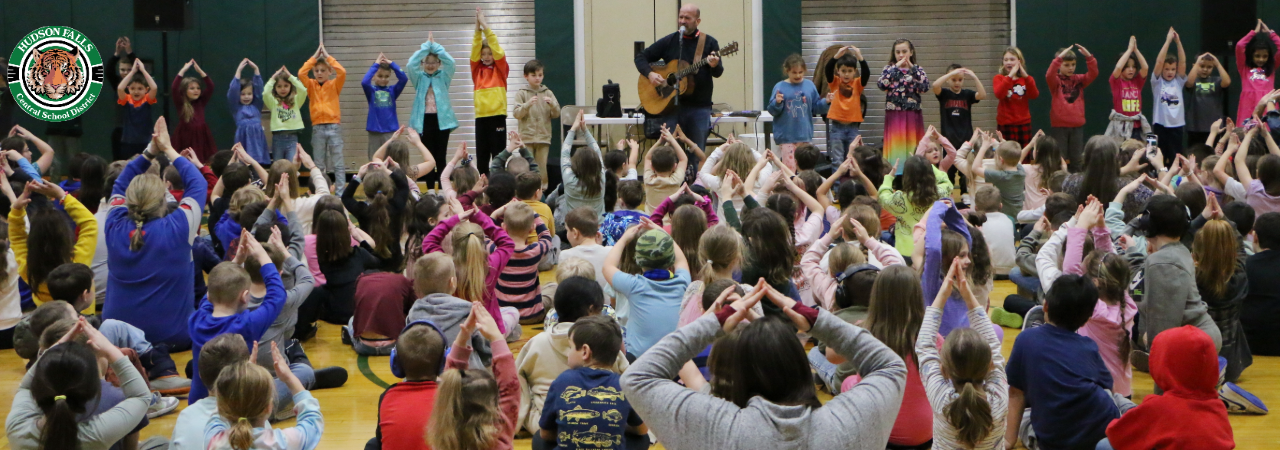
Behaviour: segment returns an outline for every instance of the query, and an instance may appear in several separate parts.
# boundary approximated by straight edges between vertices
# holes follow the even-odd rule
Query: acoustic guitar
[[[668,111],[673,105],[673,101],[676,96],[691,93],[696,89],[695,83],[689,76],[695,74],[698,70],[707,65],[707,59],[704,58],[692,64],[679,59],[678,64],[658,63],[651,64],[652,71],[661,75],[666,79],[666,83],[655,87],[646,76],[639,76],[638,91],[642,106],[649,114],[661,114]],[[721,58],[733,55],[739,51],[739,43],[735,41],[721,48],[718,53]]]

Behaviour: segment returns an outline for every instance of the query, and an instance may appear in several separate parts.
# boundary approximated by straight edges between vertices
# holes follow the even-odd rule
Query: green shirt
[[[307,99],[307,90],[296,76],[290,76],[290,82],[293,86],[293,106],[288,106],[281,104],[274,94],[276,80],[274,76],[264,85],[263,96],[264,105],[270,112],[270,128],[272,132],[303,130],[304,126],[301,113],[302,107]]]

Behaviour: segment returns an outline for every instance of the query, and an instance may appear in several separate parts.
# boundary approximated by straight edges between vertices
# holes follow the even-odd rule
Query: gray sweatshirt
[[[461,326],[470,314],[471,302],[448,294],[434,293],[426,296],[415,301],[406,318],[407,323],[424,320],[430,321],[437,325],[445,335],[445,346],[451,345],[459,332]],[[471,345],[473,349],[469,362],[471,367],[489,367],[492,363],[492,351],[487,341],[477,332],[471,336]]]
[[[1208,314],[1206,303],[1200,297],[1195,277],[1194,261],[1188,248],[1179,241],[1165,245],[1147,257],[1145,263],[1142,298],[1139,304],[1140,322],[1139,336],[1149,348],[1157,334],[1168,329],[1189,325],[1198,327],[1213,339],[1216,349],[1221,350],[1222,338],[1217,325]]]
[[[111,367],[118,376],[126,399],[108,411],[78,424],[78,436],[82,450],[107,449],[130,433],[146,415],[151,396],[145,381],[126,356],[112,362]],[[44,414],[31,394],[30,387],[35,371],[34,367],[25,374],[13,399],[13,403],[5,424],[9,445],[16,450],[34,450],[40,448],[41,422]]]
[[[819,408],[776,405],[758,396],[752,398],[746,408],[740,408],[730,401],[688,389],[674,382],[679,369],[723,333],[715,316],[704,316],[666,336],[631,365],[620,381],[628,401],[662,439],[666,448],[674,450],[693,449],[884,449],[901,405],[905,387],[907,370],[903,360],[865,330],[848,323],[822,310],[810,333],[856,365],[863,378],[855,387],[837,396]]]
[[[288,254],[281,268],[282,282],[287,289],[285,302],[278,315],[271,325],[262,335],[257,363],[275,374],[270,345],[274,341],[283,353],[287,347],[297,322],[297,310],[313,290],[315,283],[313,275],[304,263],[303,248],[305,241],[299,230],[296,213],[290,212],[286,215],[289,222],[289,233],[282,238],[287,239]],[[260,226],[268,226],[275,218],[275,210],[266,208],[255,224],[255,230]],[[263,297],[250,295],[248,308],[255,309],[262,304]]]

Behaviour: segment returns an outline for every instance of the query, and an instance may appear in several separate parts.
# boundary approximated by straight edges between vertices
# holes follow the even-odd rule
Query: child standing
[[[929,79],[923,68],[917,65],[914,46],[910,40],[898,39],[893,46],[893,55],[878,81],[878,87],[886,93],[886,110],[883,153],[886,160],[894,161],[904,159],[911,155],[924,133],[923,116],[920,101],[920,94],[927,91],[930,87]],[[895,166],[895,170],[903,170]]]
[[[263,93],[263,81],[260,75],[259,68],[246,57],[238,67],[236,72],[233,76],[227,95],[231,113],[236,124],[235,142],[241,144],[250,156],[261,164],[268,164],[272,159],[267,149],[265,137],[262,127],[261,112],[264,106]],[[242,80],[240,75],[246,65],[250,66],[255,70],[252,79]]]
[[[271,158],[294,160],[298,139],[297,133],[304,128],[301,112],[301,108],[308,98],[308,90],[298,78],[289,73],[287,67],[283,66],[266,83],[264,90],[271,93],[262,99],[270,112],[272,139]]]
[[[783,61],[783,72],[787,79],[779,82],[774,86],[768,110],[774,117],[774,141],[779,147],[779,159],[790,169],[794,171],[796,167],[794,153],[797,143],[809,143],[813,136],[812,119],[815,113],[823,113],[828,107],[828,101],[818,93],[815,85],[805,78],[806,68],[803,58],[798,54],[792,54]]]
[[[1236,118],[1237,124],[1252,116],[1260,99],[1273,89],[1276,68],[1280,63],[1280,58],[1275,57],[1276,50],[1280,45],[1280,37],[1259,19],[1256,28],[1237,41],[1235,56],[1242,85],[1240,99]]]
[[[516,104],[512,113],[518,121],[520,139],[533,154],[538,166],[543,168],[540,172],[542,187],[546,188],[548,183],[546,163],[551,137],[551,120],[560,117],[560,106],[553,92],[542,83],[544,76],[544,66],[539,60],[533,59],[526,63],[523,69],[523,75],[529,85],[516,93]]]
[[[1232,83],[1229,75],[1222,66],[1219,60],[1211,53],[1207,52],[1202,54],[1191,68],[1185,85],[1188,92],[1186,98],[1187,106],[1185,110],[1187,141],[1189,145],[1206,143],[1216,121],[1221,119],[1226,95],[1226,90]],[[1215,68],[1219,76],[1212,76]]]
[[[506,144],[507,81],[509,66],[496,35],[488,25],[480,8],[477,6],[475,29],[470,59],[472,80],[474,84],[475,125],[477,166],[486,175],[489,170],[489,158],[504,149]]]
[[[433,33],[429,33],[428,39],[410,58],[407,64],[407,70],[415,87],[415,94],[409,123],[421,136],[424,143],[436,161],[445,161],[450,132],[458,126],[448,94],[452,77],[456,69],[455,61],[442,46],[434,41]],[[424,179],[428,186],[433,186],[437,183],[447,184],[448,180],[441,180],[442,172],[433,170]]]
[[[952,143],[964,143],[973,135],[972,115],[971,110],[973,105],[985,99],[987,93],[980,80],[973,71],[965,68],[958,64],[953,64],[948,67],[948,73],[939,78],[932,83],[932,90],[940,104],[941,116],[940,120],[942,136]],[[964,83],[966,78],[973,80],[977,89],[964,89]],[[954,176],[956,169],[952,168],[949,175]],[[962,182],[962,186],[968,183]]]
[[[1049,67],[1045,77],[1051,96],[1050,133],[1064,148],[1069,167],[1074,172],[1082,169],[1083,158],[1085,111],[1084,89],[1096,79],[1098,70],[1096,58],[1081,45],[1075,44],[1064,49],[1058,53]],[[1076,74],[1077,57],[1072,48],[1077,48],[1084,57],[1087,70],[1086,74]]]
[[[339,95],[345,82],[346,70],[326,50],[322,43],[314,54],[300,69],[301,80],[306,89],[311,102],[312,142],[314,158],[319,170],[323,172],[331,172],[335,175],[334,186],[336,193],[343,193],[346,183],[345,163],[343,153],[343,139],[341,129],[340,102]]]
[[[381,52],[362,80],[361,85],[369,107],[366,129],[369,134],[368,149],[369,159],[373,159],[374,153],[401,127],[396,112],[396,101],[408,82],[408,77],[395,62],[389,59]],[[391,85],[391,77],[394,73],[397,80],[395,84]],[[408,164],[408,160],[399,162]]]
[[[141,60],[135,60],[131,68],[117,88],[118,104],[125,106],[121,139],[121,153],[112,156],[117,160],[126,160],[135,155],[141,154],[150,142],[152,125],[151,116],[151,106],[157,102],[156,95],[157,87],[155,82],[147,71]]]
[[[205,120],[205,109],[211,98],[214,86],[213,82],[192,58],[184,66],[174,78],[171,88],[173,100],[179,111],[180,120],[172,135],[172,145],[179,149],[192,148],[201,160],[210,161],[217,148],[212,133]],[[199,74],[199,78],[193,77],[184,77],[188,70],[193,69]]]
[[[1184,126],[1185,124],[1183,91],[1186,84],[1186,57],[1178,33],[1171,27],[1167,34],[1166,40],[1157,57],[1161,65],[1160,77],[1153,79],[1151,83],[1154,98],[1156,103],[1153,108],[1153,130],[1158,138],[1158,145],[1164,156],[1164,164],[1166,168],[1172,165],[1174,157],[1183,153]],[[1167,54],[1171,42],[1177,45],[1177,57]]]
[[[602,448],[585,441],[586,436],[609,439],[614,444],[606,448],[621,449],[648,449],[649,443],[647,426],[627,401],[620,386],[620,374],[615,372],[622,342],[621,328],[612,318],[597,315],[582,318],[573,323],[567,333],[572,345],[567,353],[569,369],[561,373],[550,386],[546,397],[552,401],[542,410],[539,437],[545,443],[555,442],[558,448],[572,449],[583,448]],[[583,420],[574,415],[584,411],[595,413],[591,419]]]
[[[870,76],[870,69],[859,48],[851,45],[840,49],[824,68],[826,77],[830,80],[827,101],[829,105],[827,116],[829,123],[827,131],[827,154],[831,167],[839,166],[844,160],[848,149],[856,137],[860,135],[860,125],[864,121],[862,100],[863,92]]]
[[[1028,144],[1031,138],[1030,125],[1031,120],[1028,101],[1038,98],[1039,92],[1034,80],[1027,71],[1021,50],[1016,47],[1007,47],[1002,56],[1002,67],[993,79],[993,91],[997,99],[997,128],[1005,139],[1014,141],[1024,146]]]
[[[1128,47],[1118,61],[1109,79],[1112,95],[1113,109],[1109,117],[1110,122],[1105,135],[1119,139],[1142,139],[1150,130],[1150,125],[1142,112],[1142,88],[1148,75],[1149,68],[1145,58],[1136,46],[1136,37],[1131,36]]]

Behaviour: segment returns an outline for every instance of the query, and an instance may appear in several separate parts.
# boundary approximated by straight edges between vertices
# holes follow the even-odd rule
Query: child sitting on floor
[[[573,342],[567,354],[568,369],[562,372],[551,384],[547,394],[548,403],[541,413],[540,431],[534,438],[535,444],[555,442],[558,449],[597,448],[600,438],[609,439],[613,444],[607,448],[636,450],[649,449],[648,430],[639,416],[630,406],[621,390],[619,364],[626,359],[621,353],[622,338],[620,326],[613,320],[601,315],[580,318],[568,329],[567,338]],[[583,411],[595,414],[588,420],[578,419]]]

